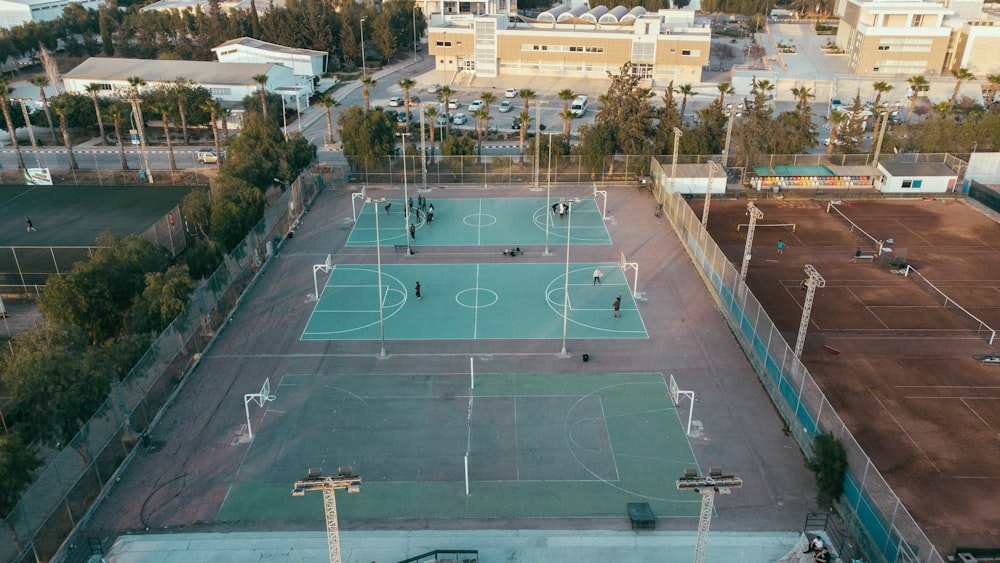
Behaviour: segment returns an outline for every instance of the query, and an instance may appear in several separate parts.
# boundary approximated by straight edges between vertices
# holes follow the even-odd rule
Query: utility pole
[[[710,209],[712,190],[712,185],[715,173],[718,171],[719,166],[713,161],[709,160],[707,163],[709,167],[709,172],[708,181],[705,198],[704,208],[701,221],[703,228],[707,229],[707,221]]]
[[[670,192],[671,194],[676,192],[675,186],[676,180],[676,172],[678,161],[679,147],[680,139],[684,132],[679,127],[674,127],[673,130],[674,136],[673,151],[673,155],[671,169],[671,175]]]
[[[341,563],[341,556],[339,534],[339,526],[334,492],[338,489],[345,489],[350,493],[360,492],[361,477],[353,473],[352,467],[340,467],[337,476],[322,476],[322,469],[308,469],[308,475],[293,484],[292,496],[303,496],[308,491],[319,490],[323,493],[326,522],[329,555],[331,563]]]
[[[805,285],[806,295],[796,343],[794,351],[795,358],[800,358],[802,352],[807,331],[816,290],[818,288],[825,287],[825,280],[812,265],[806,264],[804,270],[807,277],[801,282]]]
[[[676,481],[677,490],[692,490],[702,495],[702,501],[694,559],[694,563],[704,563],[706,559],[708,536],[711,520],[715,494],[730,494],[732,488],[742,488],[743,480],[732,475],[724,475],[721,468],[710,468],[708,476],[699,476],[696,469],[685,469],[684,476]]]
[[[757,220],[763,219],[763,212],[758,209],[753,201],[747,203],[747,210],[750,217],[748,225],[747,237],[743,257],[740,273],[740,279],[745,281],[751,256],[752,244]]]
[[[730,150],[731,138],[734,120],[737,112],[735,108],[734,108],[729,111],[729,119],[727,125],[726,137],[722,157],[722,164],[724,168],[728,165],[728,157]]]
[[[534,174],[533,191],[540,191],[539,181],[540,173],[540,140],[541,124],[540,119],[541,111],[541,107],[545,102],[540,100],[536,102],[536,115],[535,148],[535,159]],[[526,126],[528,124],[522,124],[522,127]]]

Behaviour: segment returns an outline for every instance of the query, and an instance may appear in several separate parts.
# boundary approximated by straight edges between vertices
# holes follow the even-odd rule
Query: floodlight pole
[[[889,112],[887,111],[882,113],[883,121],[879,131],[876,148],[873,158],[873,162],[872,166],[877,167],[878,165],[885,133],[888,123]]]
[[[676,481],[677,490],[692,490],[702,495],[702,500],[694,559],[694,563],[704,563],[707,554],[708,538],[714,503],[714,495],[719,494],[730,494],[732,488],[742,488],[743,480],[732,475],[723,475],[721,468],[710,468],[708,476],[699,476],[696,469],[685,469],[684,475]]]
[[[562,348],[559,357],[564,358],[569,358],[566,345],[567,337],[568,315],[568,301],[570,251],[572,216],[572,205],[568,205],[567,212],[569,216],[568,218],[567,233],[564,288],[564,298]],[[579,202],[579,198],[575,198],[566,202],[568,204],[575,204]]]
[[[292,496],[304,496],[305,492],[317,490],[322,491],[324,500],[324,508],[326,523],[329,555],[331,563],[342,563],[339,534],[339,525],[336,506],[335,493],[336,489],[343,489],[350,493],[360,492],[361,480],[360,476],[353,473],[352,467],[340,467],[337,476],[322,476],[322,469],[309,469],[307,476],[294,483],[292,492]]]
[[[427,155],[425,134],[424,125],[424,114],[422,110],[425,105],[422,103],[418,105],[418,111],[420,115],[421,161],[422,165],[422,186],[425,191],[427,190]]]
[[[807,331],[816,290],[818,288],[825,287],[825,280],[812,265],[806,264],[804,270],[807,277],[803,282],[806,286],[806,295],[803,306],[803,310],[796,343],[794,351],[794,357],[799,359],[804,347],[804,343]]]
[[[729,117],[727,125],[726,135],[721,164],[724,168],[728,165],[728,161],[733,125],[737,112],[735,108],[728,111]]]
[[[684,132],[679,127],[674,127],[673,130],[674,135],[673,154],[671,170],[670,193],[676,193],[675,184],[676,186],[676,174],[680,139]]]
[[[549,224],[551,220],[550,194],[551,190],[551,151],[552,137],[553,133],[549,133],[549,156],[548,177],[546,195],[546,205],[544,214],[546,227],[545,247],[544,254],[546,256],[551,256],[552,254],[549,249]]]
[[[380,242],[379,219],[379,213],[378,204],[383,203],[387,200],[383,197],[376,201],[368,197],[367,202],[372,204],[373,210],[375,215],[376,229],[377,272],[378,280],[379,298],[379,320],[381,348],[380,357],[384,358],[387,357],[385,342],[383,303],[383,296],[382,283]]]
[[[757,221],[763,218],[763,213],[756,207],[754,202],[750,201],[747,205],[747,210],[750,217],[748,227],[747,236],[740,273],[740,279],[745,281],[746,276],[751,258],[751,252],[754,233]]]
[[[363,73],[363,79],[367,79],[366,62],[365,49],[364,32],[363,25],[367,17],[361,17],[359,26],[360,30],[361,42],[362,67]]]
[[[404,235],[407,245],[407,255],[412,255],[413,253],[411,246],[411,238],[409,234],[410,216],[406,159],[406,150],[407,146],[406,137],[411,134],[407,132],[396,133],[403,138],[403,149],[402,153],[403,167],[404,195],[403,207],[404,225]]]
[[[540,117],[541,107],[545,102],[539,100],[536,103],[536,127],[535,158],[533,190],[540,191],[539,181],[540,171],[540,136],[541,126]]]
[[[709,171],[708,182],[706,191],[704,208],[701,221],[703,228],[707,229],[707,221],[710,209],[712,190],[712,185],[714,176],[718,169],[718,165],[714,161],[708,160]]]

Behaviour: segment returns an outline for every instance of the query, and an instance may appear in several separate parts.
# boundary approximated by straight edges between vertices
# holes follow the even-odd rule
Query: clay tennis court
[[[989,334],[955,306],[944,307],[940,295],[898,272],[901,262],[912,265],[943,292],[992,329],[1000,326],[1000,224],[956,199],[927,199],[843,202],[836,207],[871,237],[884,242],[892,238],[891,252],[873,260],[852,258],[860,247],[863,256],[872,255],[876,245],[837,214],[827,212],[827,201],[766,199],[756,203],[764,215],[756,230],[747,283],[789,342],[795,342],[806,292],[801,289],[804,264],[812,264],[826,281],[826,286],[817,290],[803,360],[856,438],[931,540],[945,553],[959,546],[1000,546],[1000,510],[994,494],[1000,474],[1000,367],[980,364],[972,355],[996,353],[1000,340],[988,345]],[[746,239],[746,200],[713,202],[709,217],[709,230],[730,261],[739,266]],[[700,216],[703,204],[695,199],[691,205]],[[782,255],[776,250],[779,239],[786,243]]]

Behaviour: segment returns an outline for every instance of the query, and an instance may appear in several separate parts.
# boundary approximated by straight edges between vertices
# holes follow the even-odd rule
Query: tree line
[[[15,336],[0,358],[0,383],[12,400],[3,413],[8,430],[0,438],[0,514],[8,514],[41,465],[41,448],[68,444],[103,403],[114,386],[126,376],[160,333],[184,310],[196,285],[213,273],[221,263],[224,253],[234,248],[261,219],[265,208],[264,192],[274,184],[275,177],[291,183],[315,158],[316,149],[297,133],[285,139],[274,117],[265,117],[262,112],[251,112],[246,118],[241,133],[225,146],[227,153],[211,191],[193,190],[182,201],[185,219],[195,227],[194,241],[179,259],[172,259],[166,250],[135,234],[118,239],[106,232],[96,238],[96,249],[87,261],[78,262],[64,275],[51,275],[37,302],[44,321]],[[86,459],[88,451],[77,452]]]

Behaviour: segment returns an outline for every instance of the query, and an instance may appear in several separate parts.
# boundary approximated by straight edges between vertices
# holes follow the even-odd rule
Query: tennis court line
[[[513,396],[513,434],[514,446],[516,481],[520,482],[520,461],[519,456],[520,452],[517,439],[518,435],[517,403],[517,396]]]
[[[478,322],[479,300],[480,272],[480,264],[476,263],[475,299],[473,331],[473,339],[478,338]]]
[[[601,416],[605,423],[605,433],[611,446],[611,451],[610,456],[613,464],[615,475],[615,482],[621,482],[621,475],[618,468],[617,461],[617,453],[607,425],[608,418],[603,405],[603,398],[598,395],[598,401],[601,411]]]

